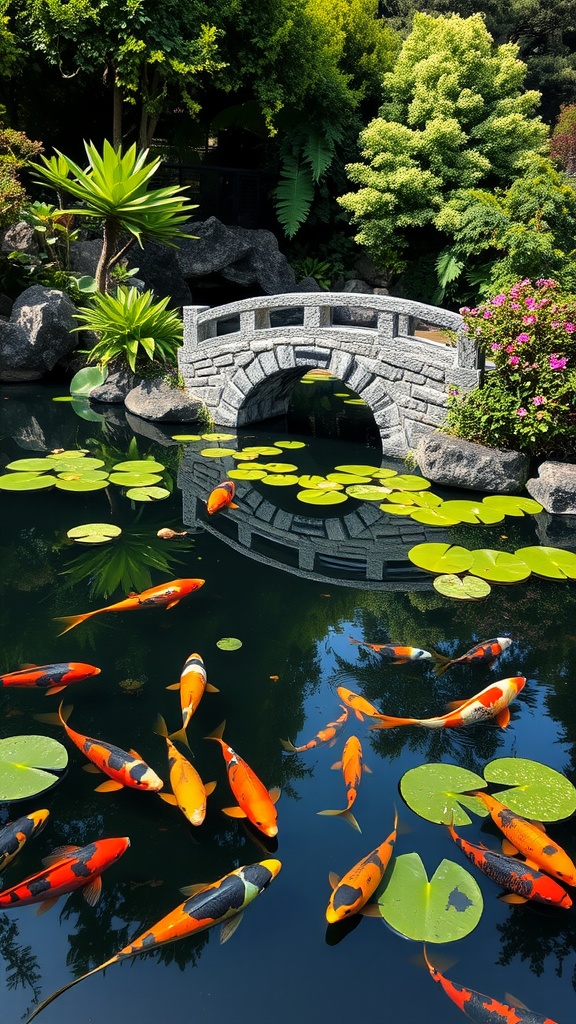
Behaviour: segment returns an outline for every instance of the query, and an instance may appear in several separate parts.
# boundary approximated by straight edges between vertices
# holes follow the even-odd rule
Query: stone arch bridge
[[[286,414],[293,386],[309,368],[327,369],[361,397],[372,412],[381,437],[384,454],[400,458],[415,447],[420,436],[438,426],[445,417],[449,385],[456,385],[467,391],[478,385],[482,368],[476,343],[463,332],[461,315],[436,307],[389,296],[322,292],[257,297],[217,307],[193,306],[184,308],[184,342],[179,354],[179,370],[188,387],[204,402],[217,424],[234,428]],[[426,326],[428,334],[449,330],[455,333],[456,343],[453,347],[433,338],[416,336],[417,324]],[[361,327],[350,322],[350,309],[363,320]],[[343,309],[347,322],[336,322]]]

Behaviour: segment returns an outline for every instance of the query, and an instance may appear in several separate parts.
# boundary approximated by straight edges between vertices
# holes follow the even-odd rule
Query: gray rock
[[[12,311],[13,305],[13,300],[3,293],[0,293],[0,318],[7,320],[9,319]]]
[[[245,254],[241,259],[226,266],[221,270],[221,275],[227,280],[246,287],[257,285],[265,295],[286,293],[292,291],[295,283],[295,274],[286,257],[279,251],[277,239],[272,232],[265,230],[254,230],[238,227],[228,229],[238,240],[248,247]]]
[[[547,513],[576,515],[576,465],[571,463],[564,463],[552,461],[546,461],[539,466],[538,476],[527,481],[526,488],[531,496],[543,505]]]
[[[10,226],[1,233],[0,251],[6,253],[13,251],[18,251],[36,255],[39,250],[34,229],[24,221],[19,222]]]
[[[372,294],[373,289],[366,281],[356,278],[346,280],[343,291],[351,293]]]
[[[234,264],[252,249],[251,242],[223,224],[216,217],[210,217],[205,221],[185,225],[182,230],[197,237],[194,238],[184,238],[179,242],[176,257],[181,274],[185,278],[195,278],[217,273],[230,264]]]
[[[119,404],[123,403],[127,395],[136,385],[140,379],[126,367],[122,369],[109,373],[105,383],[93,389],[90,393],[90,401],[101,403]]]
[[[71,244],[70,249],[70,261],[71,269],[78,273],[94,277],[102,250],[102,239],[93,239],[91,240],[79,240]]]
[[[557,547],[576,550],[576,518],[572,515],[552,514],[544,511],[533,517],[539,544],[543,546]]]
[[[67,295],[59,290],[33,286],[22,293],[14,304],[9,322],[0,321],[0,381],[27,381],[40,379],[57,364],[60,359],[77,346],[77,335],[73,332],[77,324],[72,315],[77,309]]]
[[[192,392],[171,387],[160,379],[145,380],[129,392],[125,400],[125,404],[128,411],[144,419],[152,421],[181,422],[197,422],[202,419],[205,412],[204,405]]]
[[[132,415],[128,412],[125,413],[126,422],[133,434],[139,435],[165,447],[177,447],[179,442],[173,440],[170,431],[174,428],[168,427],[164,428],[166,432],[159,427],[141,418],[137,415]]]
[[[310,276],[303,279],[292,287],[291,291],[296,293],[300,292],[305,293],[311,293],[318,292],[323,290],[315,278]]]
[[[367,281],[369,285],[380,287],[386,287],[388,282],[386,271],[382,268],[377,267],[364,252],[355,261],[354,268],[359,278]]]
[[[515,494],[523,489],[527,479],[529,467],[528,457],[518,452],[507,452],[489,448],[453,437],[438,431],[434,431],[420,438],[416,451],[416,459],[423,475],[434,483],[500,494]]]
[[[192,304],[193,300],[190,288],[182,272],[179,259],[179,250],[154,242],[146,242],[142,250],[136,245],[129,251],[128,256],[129,266],[138,266],[138,276],[143,279],[146,288],[153,291],[157,299],[169,296],[168,308],[173,309]],[[190,240],[190,246],[198,244]]]

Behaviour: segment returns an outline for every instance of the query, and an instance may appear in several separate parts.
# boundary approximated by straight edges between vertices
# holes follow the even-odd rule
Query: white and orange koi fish
[[[381,715],[377,724],[370,726],[371,729],[388,729],[406,725],[411,725],[433,729],[448,728],[457,728],[494,718],[501,728],[506,728],[510,720],[509,704],[523,688],[526,681],[526,677],[510,677],[490,685],[468,700],[452,702],[449,706],[451,710],[446,715],[425,719],[396,717]]]

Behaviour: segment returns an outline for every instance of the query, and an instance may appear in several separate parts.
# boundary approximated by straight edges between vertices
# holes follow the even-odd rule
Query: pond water
[[[1,692],[2,736],[41,732],[64,741],[71,757],[65,778],[44,796],[1,808],[1,822],[43,806],[51,811],[44,832],[31,840],[3,876],[5,888],[41,869],[41,859],[62,844],[80,845],[105,836],[130,836],[131,847],[103,876],[103,898],[91,909],[77,891],[38,917],[36,905],[0,912],[0,962],[4,972],[3,1021],[21,1021],[36,1001],[105,960],[181,902],[180,886],[213,881],[240,865],[277,855],[283,866],[278,878],[247,910],[238,932],[223,946],[215,929],[114,966],[71,989],[39,1016],[45,1024],[133,1019],[145,1024],[188,1017],[203,1024],[303,1021],[364,1022],[381,1017],[406,1024],[457,1024],[463,1017],[424,969],[420,944],[406,940],[375,918],[357,918],[341,929],[326,925],[329,871],[341,875],[387,837],[398,808],[397,854],[418,851],[430,876],[444,857],[468,866],[443,827],[424,821],[404,804],[397,788],[404,771],[429,761],[446,761],[479,772],[496,756],[539,759],[576,781],[576,584],[541,581],[494,589],[486,602],[450,602],[434,592],[427,576],[410,568],[403,554],[412,541],[405,524],[379,533],[378,505],[354,502],[359,518],[357,549],[343,527],[340,509],[305,509],[284,489],[246,483],[238,487],[239,510],[205,516],[202,465],[223,476],[231,463],[200,458],[199,446],[174,443],[175,429],[126,418],[116,407],[93,421],[80,418],[47,385],[0,389],[0,464],[59,448],[85,447],[112,461],[151,454],[167,467],[175,485],[169,500],[134,505],[116,488],[89,494],[0,492],[1,672],[24,665],[80,660],[99,666],[103,672],[64,691],[73,729],[136,750],[167,781],[166,746],[153,727],[160,711],[173,732],[181,723],[178,693],[169,690],[191,652],[200,652],[217,693],[206,693],[187,730],[196,765],[204,780],[217,780],[204,824],[197,829],[153,793],[95,793],[98,777],[82,770],[84,759],[57,726],[37,723],[35,714],[56,710],[61,697],[5,688]],[[576,908],[557,911],[498,901],[498,887],[472,868],[485,900],[478,928],[459,942],[428,947],[430,958],[453,980],[504,1001],[506,993],[560,1024],[576,1019]],[[298,754],[284,753],[279,737],[303,745],[339,713],[337,685],[360,692],[388,714],[424,717],[444,713],[446,702],[469,697],[492,681],[518,674],[528,677],[506,731],[489,722],[458,731],[405,728],[370,733],[368,721],[347,720],[333,749],[323,746]],[[203,738],[225,720],[225,738],[269,787],[280,786],[278,841],[269,841],[220,811],[233,803],[219,746]],[[60,637],[54,618],[102,607],[126,595],[107,563],[121,579],[120,550],[142,588],[178,577],[202,577],[206,585],[173,608],[96,616]],[[462,654],[475,643],[508,632],[514,642],[491,669],[456,665],[437,679],[431,662],[389,665],[348,638]],[[527,517],[489,526],[428,530],[428,536],[479,547],[513,548],[546,540],[576,544],[570,524]],[[359,736],[371,774],[364,774],[354,808],[362,834],[337,817],[318,816],[317,810],[346,806],[342,773],[330,769],[351,734]],[[346,441],[304,437],[303,472],[325,472],[340,463],[381,463],[378,450]],[[65,539],[69,527],[108,520],[123,527],[123,548],[82,548]],[[548,828],[573,858],[576,854],[576,818]],[[240,431],[240,444],[267,444],[282,437],[281,427]],[[475,819],[465,838],[497,846],[496,829]],[[159,527],[191,530],[184,542],[157,539]],[[243,647],[231,652],[216,647],[222,637],[238,637]]]

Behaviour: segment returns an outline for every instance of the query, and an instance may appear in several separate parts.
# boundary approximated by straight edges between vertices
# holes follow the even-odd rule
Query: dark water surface
[[[35,800],[0,808],[2,822],[42,806],[51,809],[48,824],[4,873],[5,888],[36,871],[52,848],[108,836],[130,836],[131,847],[122,859],[103,874],[103,897],[94,909],[76,891],[43,916],[32,906],[0,913],[0,961],[4,975],[1,1021],[19,1023],[35,1001],[106,959],[182,901],[179,886],[212,881],[240,865],[277,855],[283,866],[278,878],[247,910],[238,932],[223,946],[215,929],[108,969],[67,992],[38,1018],[46,1024],[183,1020],[205,1023],[271,1021],[279,1024],[384,1020],[406,1024],[448,1024],[465,1019],[422,967],[420,945],[403,939],[379,920],[356,917],[357,926],[341,930],[327,927],[328,872],[342,874],[389,835],[396,804],[401,824],[396,853],[419,852],[430,876],[444,857],[466,864],[443,827],[423,821],[403,804],[397,786],[405,770],[428,761],[447,761],[478,771],[495,756],[536,758],[576,779],[576,584],[532,580],[521,586],[495,588],[486,602],[457,604],[439,597],[422,576],[396,566],[395,582],[362,581],[363,571],[348,564],[348,582],[298,574],[298,543],[291,573],[275,566],[270,537],[265,562],[241,552],[241,518],[258,513],[239,487],[239,512],[220,514],[237,525],[226,536],[203,530],[199,494],[184,495],[193,536],[182,546],[156,539],[159,526],[183,527],[183,497],[176,485],[170,500],[134,507],[117,488],[84,496],[53,491],[23,494],[0,492],[0,672],[32,662],[85,661],[101,666],[102,674],[65,690],[73,729],[137,750],[167,781],[166,743],[152,731],[159,711],[172,731],[181,725],[179,696],[165,687],[177,681],[188,654],[199,651],[218,694],[206,693],[188,729],[195,764],[205,781],[218,780],[204,825],[195,829],[153,793],[94,793],[99,777],[82,771],[83,758],[55,725],[39,725],[34,714],[56,710],[61,697],[8,689],[0,691],[1,736],[41,731],[65,741],[70,753],[69,770],[59,786]],[[431,947],[430,954],[449,978],[502,1000],[508,992],[536,1012],[564,1024],[576,1017],[576,911],[542,911],[536,905],[509,906],[497,900],[498,887],[472,869],[484,895],[485,909],[476,931],[460,942]],[[188,488],[183,447],[170,441],[173,432],[107,409],[105,419],[85,421],[64,404],[51,403],[51,389],[17,386],[0,390],[0,464],[53,449],[86,446],[116,462],[126,455],[134,429],[140,456],[153,454]],[[117,522],[133,545],[127,554],[142,573],[149,558],[178,557],[168,571],[150,568],[151,585],[176,577],[203,577],[204,587],[173,609],[97,616],[59,638],[53,617],[91,610],[123,598],[122,588],[104,598],[94,549],[68,543],[66,529],[98,520]],[[493,680],[517,674],[528,677],[506,732],[491,724],[436,732],[406,728],[370,734],[367,722],[348,721],[336,745],[290,756],[282,751],[279,736],[302,745],[338,713],[337,685],[359,691],[389,714],[425,717],[443,713],[447,701],[471,696]],[[225,719],[225,738],[269,786],[281,786],[277,849],[220,812],[232,800],[219,747],[202,739]],[[351,645],[348,637],[463,653],[476,642],[508,631],[515,642],[491,670],[455,666],[437,680],[429,663],[387,667],[370,651]],[[350,734],[358,735],[372,773],[364,776],[354,810],[362,835],[338,818],[317,816],[317,810],[345,806],[343,775],[330,769]],[[457,527],[439,536],[471,546],[513,548],[546,539],[533,518],[486,527]],[[346,462],[379,462],[379,453],[343,442],[313,440],[304,457],[322,472]],[[324,514],[302,507],[285,489],[269,488],[264,497],[287,513],[307,518],[308,544],[313,544]],[[548,829],[574,858],[576,854],[576,818]],[[495,830],[475,820],[465,838],[496,844]],[[282,434],[250,428],[248,444],[269,443]],[[228,635],[242,640],[240,651],[222,652],[215,643]],[[333,560],[325,551],[323,565],[338,565],[339,545],[335,540]],[[129,692],[125,679],[144,685]],[[384,549],[398,542],[381,537]]]

